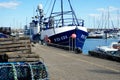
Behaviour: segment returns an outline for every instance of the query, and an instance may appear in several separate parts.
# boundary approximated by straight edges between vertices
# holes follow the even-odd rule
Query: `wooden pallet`
[[[27,37],[22,37],[18,38],[0,38],[0,62],[16,62],[27,61],[25,62],[39,61],[39,55],[35,54],[36,53],[31,52],[31,43],[29,38]]]

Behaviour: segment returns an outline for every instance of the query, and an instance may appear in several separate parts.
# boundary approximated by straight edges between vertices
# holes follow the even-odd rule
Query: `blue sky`
[[[25,24],[28,24],[29,26],[29,22],[33,19],[30,18],[32,17],[36,14],[35,10],[36,10],[38,4],[43,4],[44,11],[46,14],[47,15],[49,14],[50,2],[50,1],[54,1],[52,0],[0,0],[0,26],[12,26],[12,28],[23,28]],[[106,16],[108,9],[110,13],[110,18],[113,22],[116,27],[118,27],[118,22],[120,26],[120,22],[117,21],[120,20],[120,0],[71,0],[72,5],[75,11],[78,18],[81,18],[85,20],[85,26],[89,28],[92,28],[96,26],[101,23],[101,16],[103,12],[104,16]],[[65,4],[65,8],[67,9],[67,4]],[[66,0],[62,0],[64,1]],[[56,8],[58,8],[57,6]],[[47,12],[48,10],[48,14]]]

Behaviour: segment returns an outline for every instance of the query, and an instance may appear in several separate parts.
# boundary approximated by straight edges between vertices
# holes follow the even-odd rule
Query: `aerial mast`
[[[39,23],[40,27],[40,31],[42,31],[43,27],[43,16],[44,18],[43,12],[43,8],[42,4],[40,4],[38,5],[38,9],[40,16]]]
[[[64,26],[64,22],[63,11],[63,0],[61,0],[61,14],[62,22],[62,26]]]

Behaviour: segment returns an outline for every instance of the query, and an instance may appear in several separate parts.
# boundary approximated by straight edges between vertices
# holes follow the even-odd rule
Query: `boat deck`
[[[57,48],[48,46],[40,45],[39,44],[35,44],[33,48],[32,46],[32,50],[36,52],[38,54],[43,58],[45,63],[47,66],[49,74],[50,80],[120,80],[120,63],[115,61],[113,61],[97,58],[88,56],[81,54],[75,54],[72,52]]]

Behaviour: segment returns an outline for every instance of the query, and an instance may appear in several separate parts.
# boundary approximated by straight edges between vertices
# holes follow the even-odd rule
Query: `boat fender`
[[[82,51],[79,47],[75,49],[75,53],[77,54],[82,53]]]

